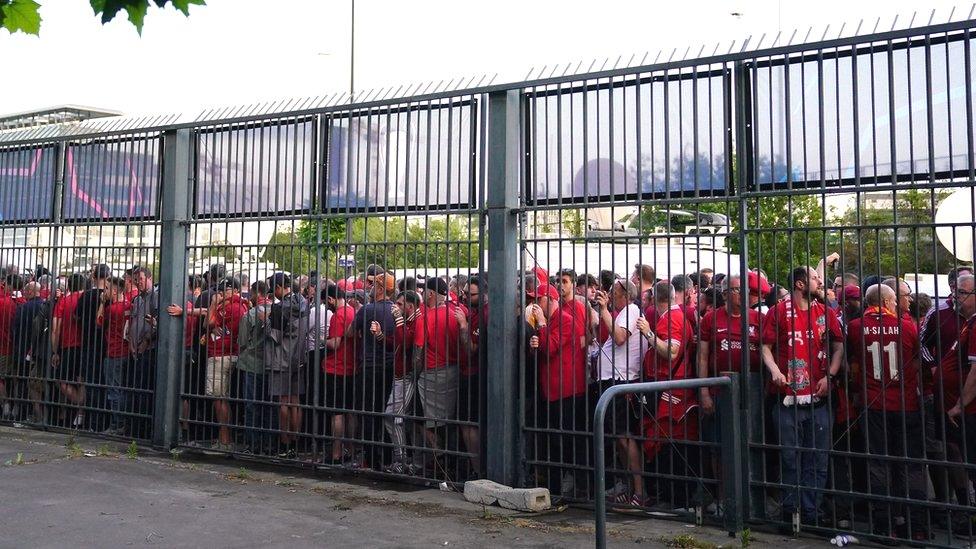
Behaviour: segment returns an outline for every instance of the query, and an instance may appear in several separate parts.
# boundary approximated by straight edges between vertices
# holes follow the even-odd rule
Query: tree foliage
[[[900,276],[906,273],[944,273],[956,265],[957,261],[951,253],[939,243],[934,229],[930,226],[934,221],[935,209],[949,193],[945,192],[936,193],[913,189],[899,190],[893,199],[888,192],[886,197],[876,196],[873,203],[862,199],[857,205],[838,217],[832,224],[843,228],[830,234],[831,247],[841,253],[842,270],[868,275],[872,274]],[[843,227],[859,227],[847,229]]]
[[[114,19],[119,12],[125,11],[129,20],[140,35],[143,27],[145,17],[152,4],[161,9],[171,5],[186,16],[189,16],[189,6],[194,5],[205,5],[205,0],[89,0],[95,15],[99,17],[103,25]],[[33,0],[0,0],[0,28],[6,29],[9,33],[21,32],[32,35],[39,35],[42,20],[39,10],[41,5]]]
[[[437,268],[478,268],[480,255],[480,230],[476,216],[453,215],[410,218],[404,217],[364,217],[347,220],[339,219],[303,220],[295,231],[278,230],[271,238],[262,255],[262,260],[276,263],[282,269],[295,273],[316,270],[327,276],[342,276],[345,270],[339,266],[342,258],[352,255],[358,270],[371,263],[379,264],[389,269]]]
[[[237,249],[225,240],[212,242],[210,246],[205,249],[202,255],[205,257],[218,258],[223,258],[228,262],[234,262],[237,258]]]

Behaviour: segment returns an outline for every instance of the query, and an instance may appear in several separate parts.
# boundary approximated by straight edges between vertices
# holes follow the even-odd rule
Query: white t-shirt
[[[643,355],[648,348],[636,327],[637,321],[640,317],[640,308],[632,303],[619,313],[614,321],[614,326],[626,328],[630,334],[624,345],[615,345],[611,334],[601,348],[599,358],[599,380],[634,380],[640,377]]]
[[[333,312],[323,303],[311,308],[309,316],[309,327],[307,343],[307,350],[311,351],[317,348],[324,348],[324,343],[327,338],[329,326]]]

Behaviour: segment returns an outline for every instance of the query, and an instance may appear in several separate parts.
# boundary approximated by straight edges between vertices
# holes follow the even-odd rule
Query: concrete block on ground
[[[492,505],[497,504],[503,508],[521,511],[532,512],[542,511],[550,508],[551,504],[550,494],[547,488],[513,488],[488,480],[467,481],[464,486],[464,496],[467,501],[485,505]]]

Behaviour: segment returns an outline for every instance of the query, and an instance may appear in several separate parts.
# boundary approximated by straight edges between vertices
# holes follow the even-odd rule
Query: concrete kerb
[[[299,491],[320,494],[330,500],[338,508],[363,506],[393,506],[425,516],[430,515],[454,516],[461,520],[486,526],[493,523],[555,534],[589,534],[593,532],[593,516],[590,510],[560,506],[536,513],[525,513],[510,509],[469,502],[459,493],[366,479],[353,475],[330,474],[326,472],[219,458],[201,458],[177,452],[170,454],[139,446],[135,456],[127,456],[128,443],[75,435],[38,431],[0,426],[0,438],[17,441],[27,460],[53,461],[67,459],[129,459],[156,466],[207,473],[234,483],[262,483],[293,492]],[[700,541],[703,547],[739,547],[739,540],[732,540],[721,529],[688,525],[670,521],[652,520],[645,516],[611,515],[608,532],[613,543],[634,543],[669,544],[670,540],[694,538]],[[785,539],[764,534],[753,534],[752,543],[783,544]],[[793,549],[823,545],[821,540],[807,539],[790,539],[789,543]],[[522,494],[535,494],[531,489]]]

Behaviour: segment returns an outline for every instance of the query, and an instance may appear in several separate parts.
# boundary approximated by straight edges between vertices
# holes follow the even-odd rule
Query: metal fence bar
[[[595,523],[596,545],[598,549],[606,548],[606,532],[605,439],[604,423],[607,409],[615,397],[627,394],[654,394],[668,390],[709,388],[716,387],[727,389],[733,397],[725,400],[727,416],[732,418],[737,411],[737,387],[732,377],[722,377],[689,379],[621,384],[612,386],[602,393],[596,405],[593,422],[595,506]],[[737,476],[742,471],[734,465],[741,461],[741,452],[738,439],[734,439],[730,436],[724,436],[722,452],[723,460],[727,467],[723,470],[728,476],[723,479],[732,492],[726,492],[726,498],[736,498],[741,490]],[[732,534],[741,529],[742,519],[737,502],[733,507],[735,516],[726,518],[726,524],[734,525],[738,529],[730,530]]]
[[[518,202],[521,163],[520,158],[520,128],[522,96],[520,92],[513,90],[490,94],[488,108],[488,179],[486,189],[489,227],[492,233],[488,243],[488,261],[491,266],[488,276],[488,288],[505,288],[513,283],[518,267],[518,239],[516,210]],[[484,423],[487,446],[487,473],[489,478],[506,485],[514,485],[518,475],[518,388],[518,346],[491,344],[498,342],[517,341],[518,332],[515,318],[511,313],[519,302],[513,292],[493,291],[488,323],[488,346],[486,382],[487,386],[487,412]]]
[[[185,299],[187,252],[188,221],[190,214],[190,200],[193,187],[191,183],[191,132],[187,129],[166,132],[163,136],[163,176],[161,192],[161,217],[162,221],[160,243],[160,271],[158,295],[162,309],[169,303],[184,303]],[[153,439],[154,446],[169,449],[175,444],[178,434],[177,425],[180,391],[180,374],[183,362],[183,347],[185,323],[181,317],[160,314],[158,318],[158,352],[157,359]]]

